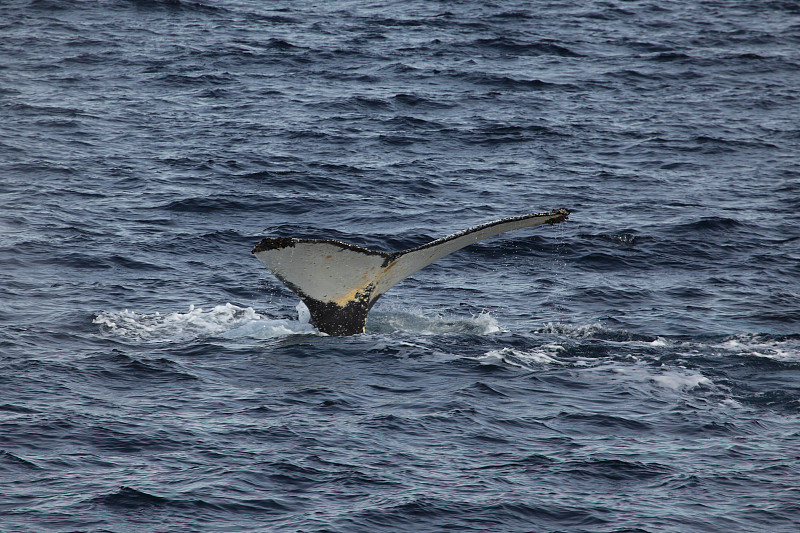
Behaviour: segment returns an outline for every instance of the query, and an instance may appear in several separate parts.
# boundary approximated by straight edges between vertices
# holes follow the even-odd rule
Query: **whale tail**
[[[323,333],[340,336],[364,333],[368,312],[381,295],[410,275],[439,259],[468,245],[501,233],[542,224],[554,224],[567,220],[570,210],[558,209],[553,211],[508,218],[480,225],[405,251],[390,253],[377,251],[335,240],[284,238],[265,238],[255,246],[252,252],[277,278],[300,297],[310,311],[312,325]]]

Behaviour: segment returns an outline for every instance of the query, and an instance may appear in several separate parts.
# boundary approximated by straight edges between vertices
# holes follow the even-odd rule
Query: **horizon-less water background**
[[[797,531],[800,518],[800,8],[792,1],[462,1],[420,2],[92,1],[40,0],[0,2],[0,532],[490,531]],[[329,237],[388,251],[408,248],[489,220],[561,207],[574,210],[567,223],[518,231],[471,246],[417,273],[387,294],[372,311],[366,334],[347,338],[323,337],[298,318],[297,301],[249,252],[265,236]]]

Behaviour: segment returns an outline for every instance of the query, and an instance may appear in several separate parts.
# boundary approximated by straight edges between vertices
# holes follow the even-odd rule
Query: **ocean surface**
[[[0,4],[0,532],[86,532],[794,532],[800,530],[800,3],[787,0],[300,1],[210,0],[137,1],[3,0]],[[564,207],[573,211],[568,222],[507,233],[464,249],[414,274],[378,301],[363,335],[330,338],[315,331],[298,299],[249,253],[264,236],[334,238],[388,252],[410,248],[483,222]]]

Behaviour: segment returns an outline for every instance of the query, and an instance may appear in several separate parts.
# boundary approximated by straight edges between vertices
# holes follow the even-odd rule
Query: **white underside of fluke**
[[[367,254],[344,247],[338,243],[321,241],[315,242],[296,241],[293,246],[254,253],[256,257],[283,282],[292,288],[297,287],[306,297],[343,306],[353,300],[358,292],[363,289],[384,273],[384,256]]]
[[[323,331],[327,328],[320,325],[324,322],[336,323],[337,317],[328,315],[335,314],[337,309],[356,305],[363,308],[363,320],[365,324],[367,311],[379,297],[402,280],[437,260],[468,245],[504,232],[547,223],[553,224],[566,220],[569,210],[561,209],[548,212],[505,219],[489,223],[454,234],[413,249],[394,253],[381,252],[333,240],[283,238],[263,239],[252,252],[280,280],[301,297],[311,311],[313,324]],[[353,320],[351,311],[341,320]],[[319,309],[315,318],[315,307]]]

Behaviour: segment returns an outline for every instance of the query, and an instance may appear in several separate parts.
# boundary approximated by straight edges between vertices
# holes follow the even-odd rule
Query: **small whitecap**
[[[438,314],[432,315],[417,308],[399,307],[384,304],[380,309],[370,313],[367,328],[367,333],[384,333],[405,332],[416,333],[420,335],[438,335],[459,334],[490,335],[505,331],[494,316],[484,311],[478,314],[467,317],[447,314]]]
[[[797,338],[792,337],[780,339],[771,338],[765,335],[751,334],[738,334],[711,347],[733,355],[744,356],[752,356],[788,362],[800,362],[800,343]]]
[[[713,388],[715,384],[709,379],[701,374],[681,367],[677,368],[655,367],[642,363],[631,366],[615,366],[612,371],[624,379],[634,382],[655,384],[659,389],[667,389],[678,392],[692,390],[698,388]]]
[[[562,366],[568,364],[555,357],[554,353],[563,347],[551,345],[547,345],[534,349],[525,351],[507,347],[495,350],[491,350],[476,359],[484,363],[491,364],[504,364],[516,367],[532,369],[537,366],[548,365],[557,365]]]
[[[742,409],[744,406],[739,402],[731,398],[724,398],[720,403],[720,405],[736,409]]]
[[[608,330],[601,323],[595,323],[583,325],[578,325],[548,322],[544,324],[542,328],[538,331],[539,333],[556,334],[564,335],[570,337],[574,337],[581,338],[590,337],[599,333]]]
[[[669,372],[664,374],[655,376],[651,378],[653,382],[663,387],[678,391],[681,390],[690,390],[699,387],[712,387],[711,380],[700,374],[689,373],[685,374],[677,372]]]

